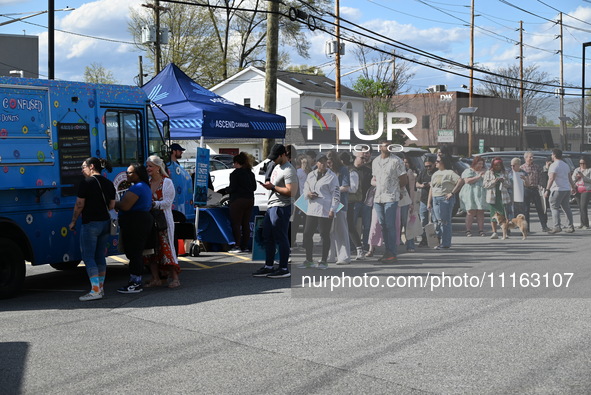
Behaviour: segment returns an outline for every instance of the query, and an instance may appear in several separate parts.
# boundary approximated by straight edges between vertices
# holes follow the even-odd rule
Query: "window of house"
[[[430,127],[430,116],[428,115],[423,115],[422,118],[422,128],[425,129],[429,129]]]
[[[447,114],[440,114],[439,117],[439,128],[442,129],[447,129],[448,127],[448,119]]]

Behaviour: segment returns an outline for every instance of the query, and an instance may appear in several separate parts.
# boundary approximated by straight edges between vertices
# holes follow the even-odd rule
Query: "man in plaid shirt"
[[[524,152],[525,163],[520,168],[527,173],[526,185],[524,197],[525,213],[526,220],[528,224],[528,234],[530,231],[530,206],[533,201],[539,217],[542,228],[542,231],[546,232],[550,230],[547,226],[548,217],[541,200],[543,198],[540,194],[539,190],[540,182],[540,177],[542,169],[538,165],[534,163],[534,154],[530,151]]]

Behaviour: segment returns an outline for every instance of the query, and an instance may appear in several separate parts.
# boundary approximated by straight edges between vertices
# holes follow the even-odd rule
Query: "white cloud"
[[[361,19],[363,15],[361,10],[357,8],[347,7],[340,7],[339,10],[340,16],[345,19],[355,22],[361,20]]]
[[[55,77],[59,79],[72,80],[82,80],[85,67],[93,63],[99,63],[108,70],[112,71],[118,81],[125,84],[133,84],[133,78],[137,73],[137,57],[141,54],[134,45],[128,44],[133,42],[131,35],[127,29],[129,17],[129,8],[134,7],[140,7],[142,0],[132,0],[123,2],[119,0],[100,0],[86,3],[70,12],[56,14],[55,51]],[[47,74],[47,45],[48,35],[46,31],[39,35],[40,45],[40,69],[41,74]]]

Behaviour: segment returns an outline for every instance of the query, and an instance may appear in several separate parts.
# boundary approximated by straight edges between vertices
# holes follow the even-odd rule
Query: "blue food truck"
[[[0,77],[0,299],[17,293],[24,283],[26,262],[35,265],[49,264],[60,271],[77,267],[81,260],[79,233],[68,229],[79,183],[82,177],[81,162],[91,156],[110,159],[114,172],[102,174],[112,180],[120,193],[128,188],[125,171],[131,162],[145,163],[148,156],[154,154],[168,159],[169,136],[166,127],[160,128],[153,114],[149,99],[140,87],[22,78]],[[191,192],[177,189],[177,193],[184,196],[176,201],[186,207],[179,211],[192,214],[186,215],[188,219],[194,218],[193,198]],[[118,237],[112,236],[105,248],[109,255],[117,254]]]

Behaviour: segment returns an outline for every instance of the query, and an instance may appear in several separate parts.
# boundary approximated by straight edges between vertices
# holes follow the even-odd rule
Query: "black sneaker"
[[[273,273],[274,271],[274,269],[265,267],[263,267],[252,273],[253,278],[254,277],[267,277],[267,275]]]
[[[278,268],[271,273],[266,276],[268,278],[287,278],[291,276],[291,275],[288,269],[286,269]]]
[[[127,286],[122,287],[118,289],[117,288],[117,292],[126,294],[143,292],[143,289],[141,283],[137,283],[130,281]]]

